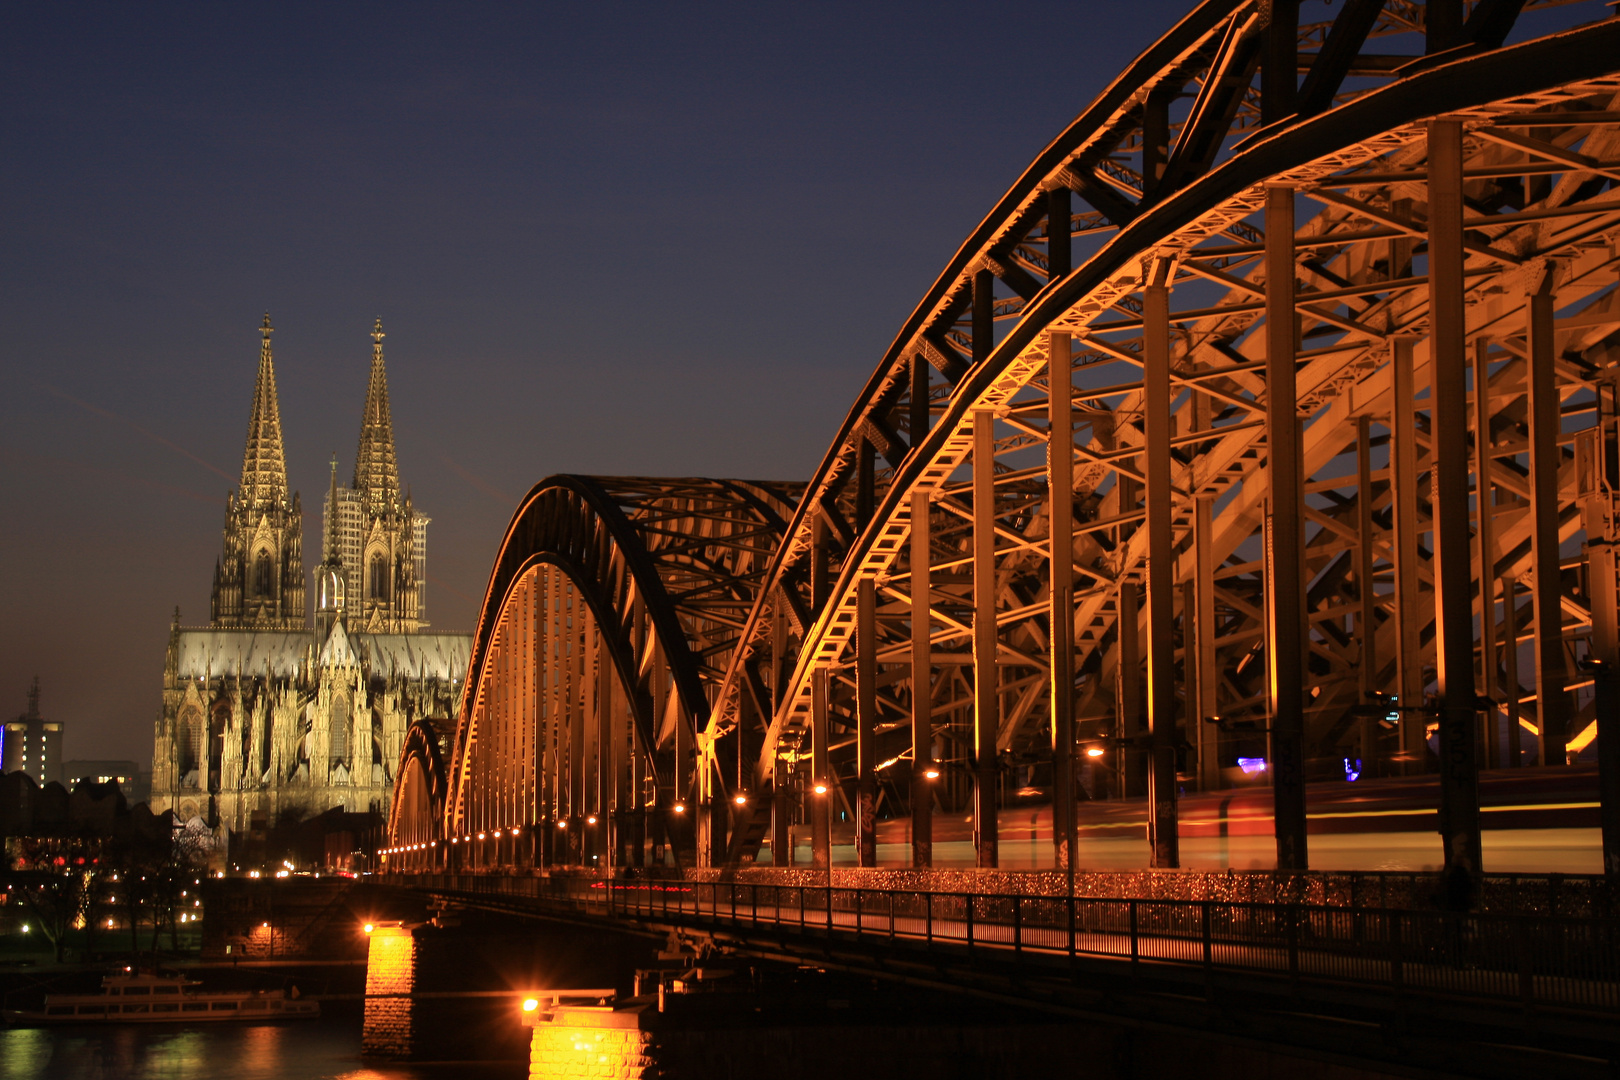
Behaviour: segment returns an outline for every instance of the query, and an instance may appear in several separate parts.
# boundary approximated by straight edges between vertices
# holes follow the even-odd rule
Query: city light
[[[533,1012],[537,1010],[539,1003],[537,999],[533,998],[526,998],[521,1005],[524,1012]]]
[[[566,830],[567,826],[566,821],[558,821],[557,825],[558,829],[562,830]]]
[[[820,795],[825,795],[828,789],[825,783],[819,782],[815,784],[813,789],[815,794]]]
[[[940,773],[937,767],[930,767],[924,770],[924,778],[930,780],[939,779]]]
[[[738,793],[734,798],[734,802],[739,806],[746,805],[748,798],[746,794],[742,793]]]
[[[684,803],[678,802],[673,805],[673,813],[681,814],[685,812],[685,808]]]
[[[1101,747],[1091,746],[1084,751],[1087,757],[1095,759],[1104,756],[1105,750]]]
[[[597,822],[597,818],[593,815],[587,817],[586,822],[589,825],[595,825]]]
[[[364,924],[363,931],[366,934],[372,934],[375,928],[374,923],[369,923]]]

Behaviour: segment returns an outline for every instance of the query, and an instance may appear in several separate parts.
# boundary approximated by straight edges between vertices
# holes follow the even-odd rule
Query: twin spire
[[[395,509],[399,500],[400,488],[391,421],[382,346],[384,335],[379,317],[371,334],[374,343],[368,388],[355,464],[352,487],[374,510]]]
[[[286,507],[288,486],[270,338],[273,330],[269,316],[266,312],[261,327],[262,342],[257,378],[244,454],[242,477],[238,498],[244,505]]]
[[[239,503],[249,506],[287,506],[289,491],[270,338],[273,330],[268,312],[261,325],[262,342],[258,373],[245,449]],[[370,375],[355,466],[353,487],[369,504],[391,509],[399,500],[399,481],[391,421],[382,346],[384,335],[379,317],[371,334],[374,343]]]

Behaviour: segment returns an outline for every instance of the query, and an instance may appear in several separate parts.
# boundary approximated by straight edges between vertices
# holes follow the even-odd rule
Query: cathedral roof
[[[471,634],[421,633],[417,634],[390,634],[356,635],[356,641],[366,657],[372,675],[380,677],[396,676],[414,678],[424,677],[445,679],[466,677],[471,648]]]
[[[184,679],[231,676],[240,671],[243,676],[290,677],[296,675],[317,641],[314,631],[201,630],[180,630],[177,635],[177,676]],[[321,662],[353,663],[357,659],[370,678],[464,678],[471,649],[471,635],[450,633],[401,634],[344,634],[333,655],[333,639],[323,644]]]
[[[383,355],[381,322],[378,318],[372,334],[374,344],[370,374],[352,486],[369,506],[380,509],[393,507],[399,500],[400,487],[392,428]]]
[[[261,327],[262,342],[259,365],[244,455],[239,501],[246,506],[283,506],[287,503],[288,486],[270,339],[272,329],[267,312]]]
[[[182,630],[177,636],[177,675],[182,678],[201,678],[234,675],[239,671],[244,675],[265,675],[284,677],[295,675],[312,641],[312,635],[306,631],[223,630]]]

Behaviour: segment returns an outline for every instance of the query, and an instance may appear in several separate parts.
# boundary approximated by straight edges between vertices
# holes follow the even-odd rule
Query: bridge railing
[[[648,917],[691,926],[770,928],[800,934],[981,951],[1044,964],[1083,958],[1261,974],[1381,987],[1397,992],[1517,1000],[1525,1005],[1604,1012],[1620,1012],[1620,920],[1315,906],[1306,904],[1004,895],[726,882],[648,881],[551,877],[523,882],[536,898],[611,915]]]
[[[409,878],[411,884],[622,917],[642,918],[697,928],[757,928],[794,936],[831,938],[928,950],[950,950],[1048,968],[1085,960],[1231,973],[1357,985],[1400,993],[1520,1002],[1524,1007],[1606,1013],[1620,1012],[1620,919],[1473,913],[1256,902],[1009,895],[850,887],[573,876],[440,875]]]

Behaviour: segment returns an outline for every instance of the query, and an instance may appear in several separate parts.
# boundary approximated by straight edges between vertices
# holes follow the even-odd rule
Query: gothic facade
[[[339,488],[335,461],[323,515],[322,559],[316,570],[314,626],[306,612],[299,495],[289,494],[270,341],[271,327],[266,315],[240,486],[229,499],[208,628],[182,628],[175,612],[165,663],[162,706],[154,737],[152,807],[245,835],[264,829],[287,810],[316,815],[332,808],[385,813],[405,732],[414,720],[454,715],[468,660],[470,634],[429,633],[425,610],[426,516],[416,511],[400,483],[389,409],[380,320],[374,329],[371,367],[352,485]]]

